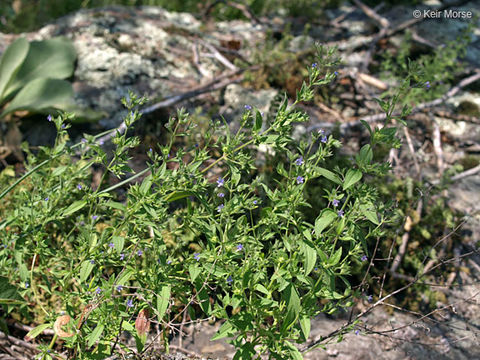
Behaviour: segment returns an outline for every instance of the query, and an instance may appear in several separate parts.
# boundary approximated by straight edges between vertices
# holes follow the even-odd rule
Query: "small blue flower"
[[[172,262],[173,261],[169,260],[168,259],[167,264],[171,264]]]
[[[323,143],[327,143],[328,140],[326,135],[324,135],[322,136],[320,141]]]
[[[425,86],[428,90],[431,86],[429,81],[428,81],[425,82]]]
[[[120,260],[124,260],[125,255],[126,254],[122,253],[120,255]]]
[[[83,138],[81,140],[82,143],[87,143],[87,139]]]
[[[315,61],[315,63],[312,63],[311,67],[314,69],[318,67],[318,65]]]
[[[336,207],[339,205],[339,200],[335,199],[332,201],[333,206]]]
[[[220,204],[217,208],[217,212],[219,212],[219,214],[224,207],[224,204]]]
[[[343,210],[339,210],[337,213],[339,217],[343,217],[344,215],[344,211]]]
[[[123,290],[123,286],[121,285],[117,285],[116,290],[119,292]]]
[[[314,270],[315,272],[318,271],[318,267],[315,267]]]
[[[295,165],[299,166],[303,165],[304,161],[303,162],[303,157],[299,157],[295,162]]]
[[[334,73],[335,76],[338,76],[338,72],[336,70]]]
[[[98,296],[102,291],[103,290],[99,287],[97,287],[95,291],[95,292]]]
[[[28,281],[26,282],[25,283],[25,288],[29,288],[30,285]]]
[[[368,260],[368,257],[365,255],[364,254],[361,258],[361,261],[364,262]]]
[[[200,254],[199,253],[195,253],[194,255],[194,259],[198,261],[200,260]]]
[[[93,215],[92,218],[94,221],[98,219],[98,216],[97,215]]]
[[[130,298],[128,301],[127,299],[126,305],[127,307],[131,308],[135,305],[133,305],[133,302]]]
[[[319,135],[324,135],[325,133],[326,132],[322,129],[319,129],[318,132]]]
[[[82,185],[80,184],[78,184],[77,187],[78,190],[82,190]]]
[[[220,192],[220,194],[219,192],[217,196],[221,198],[222,198],[226,195],[222,192]]]
[[[96,263],[95,262],[92,258],[92,260],[90,260],[90,262],[92,265]]]
[[[224,186],[224,179],[220,177],[221,178],[218,178],[216,182],[217,182],[217,187],[221,187]]]
[[[151,153],[153,152],[153,151],[151,147],[149,149],[150,154]]]
[[[296,178],[297,184],[300,184],[304,183],[304,177],[300,176],[299,176]]]
[[[374,296],[370,295],[367,297],[367,301],[371,303],[373,301],[373,297]]]
[[[139,257],[143,255],[143,251],[142,250],[138,250],[137,253],[137,254]]]
[[[47,116],[47,120],[50,122],[53,120],[52,116],[50,114]]]
[[[355,335],[359,335],[360,331],[358,329],[356,330],[355,331]]]
[[[244,108],[248,111],[252,110],[252,106],[248,105],[245,105]]]
[[[49,199],[49,197],[47,197],[43,200],[46,201],[50,200]]]
[[[99,140],[99,145],[104,145],[104,140],[102,139]]]
[[[228,276],[227,281],[228,284],[230,284],[234,281],[233,280],[232,276]]]
[[[66,127],[65,123],[64,125],[63,123],[61,126],[62,129],[65,129]]]
[[[257,200],[253,200],[253,204],[255,205],[259,202]]]
[[[80,221],[79,225],[82,226],[86,225],[84,224],[86,223],[82,220],[83,221]]]
[[[113,247],[115,246],[113,242],[110,242],[108,246],[111,248],[115,248]]]
[[[242,244],[238,244],[236,248],[237,248],[237,251],[242,251],[243,249],[243,245]]]

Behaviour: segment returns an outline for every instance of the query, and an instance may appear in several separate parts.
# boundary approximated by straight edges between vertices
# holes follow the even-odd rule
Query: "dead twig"
[[[440,176],[442,175],[445,167],[443,151],[441,141],[441,136],[439,126],[437,122],[433,120],[433,141],[432,141],[434,149],[435,154],[437,158],[437,165]]]

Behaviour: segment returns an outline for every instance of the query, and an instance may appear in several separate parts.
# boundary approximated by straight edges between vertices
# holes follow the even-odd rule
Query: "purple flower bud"
[[[243,245],[242,244],[238,244],[236,248],[237,248],[237,251],[242,251],[243,249]]]
[[[194,259],[198,261],[200,260],[200,254],[199,253],[195,253],[194,255]]]
[[[81,140],[82,143],[87,143],[87,139],[83,138]]]
[[[300,184],[304,183],[304,177],[300,176],[299,176],[296,178],[297,184]]]
[[[49,197],[47,197],[43,200],[46,201],[50,200],[49,199]]]
[[[122,253],[120,255],[120,260],[124,260],[125,255],[126,254]]]
[[[253,204],[256,205],[257,204],[257,200],[253,200]]]
[[[119,292],[123,290],[123,286],[121,285],[117,285],[116,290]]]
[[[248,111],[252,110],[252,106],[248,105],[245,105],[244,108]]]
[[[53,120],[52,116],[50,114],[47,116],[47,120],[50,122]]]
[[[364,262],[368,260],[368,257],[365,255],[364,254],[361,258],[361,261]]]
[[[138,256],[142,256],[143,255],[143,251],[142,250],[138,250],[137,253]]]
[[[171,260],[168,260],[167,263],[168,264],[170,265],[172,262]]]
[[[65,129],[66,127],[65,123],[64,125],[63,123],[61,126],[62,129]]]
[[[337,213],[339,217],[343,217],[344,215],[344,211],[343,210],[339,210]]]
[[[219,212],[219,214],[224,207],[224,204],[220,204],[217,208],[217,212]]]
[[[78,190],[82,190],[82,185],[80,184],[78,184],[77,187]]]
[[[333,206],[336,207],[339,205],[339,200],[335,199],[332,201]]]
[[[220,192],[220,194],[219,192],[217,196],[221,198],[222,198],[226,195],[222,192]]]
[[[314,69],[318,67],[318,65],[315,61],[315,63],[312,63],[311,67]]]
[[[338,72],[336,70],[334,73],[335,76],[338,76]]]
[[[224,179],[220,177],[219,177],[216,182],[217,182],[217,187],[221,187],[224,186]]]
[[[373,297],[374,296],[370,295],[367,297],[367,301],[371,303],[373,301]]]
[[[97,215],[93,215],[92,218],[94,221],[98,219],[98,216]]]
[[[299,166],[303,165],[304,161],[303,162],[303,157],[299,157],[295,162],[295,165]]]
[[[233,280],[232,276],[229,276],[227,279],[227,283],[230,284],[234,281]]]
[[[90,262],[92,265],[96,263],[95,262],[92,258],[92,260],[90,260]]]
[[[359,335],[360,331],[358,329],[356,330],[355,331],[355,335]]]
[[[323,143],[327,143],[328,140],[326,135],[323,135],[321,138],[321,142]]]
[[[429,81],[426,81],[425,84],[425,85],[428,90],[431,86]]]
[[[127,307],[131,308],[135,305],[133,305],[133,302],[130,298],[128,301],[127,299],[126,305]]]
[[[29,288],[30,285],[28,281],[26,282],[25,283],[25,288]]]
[[[102,291],[103,290],[99,287],[97,287],[95,291],[95,292],[98,296]]]
[[[108,246],[111,248],[115,248],[113,247],[115,246],[113,242],[110,242]]]

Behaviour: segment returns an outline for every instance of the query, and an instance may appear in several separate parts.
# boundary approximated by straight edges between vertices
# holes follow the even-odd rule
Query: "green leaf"
[[[234,335],[236,331],[232,324],[228,321],[226,321],[219,329],[215,335],[209,340],[213,341],[218,340],[226,337],[230,337]]]
[[[313,248],[308,245],[304,244],[303,246],[303,250],[305,258],[304,259],[305,275],[308,275],[312,271],[315,266],[317,257],[317,254],[314,248]]]
[[[189,268],[189,272],[192,283],[194,282],[196,278],[199,274],[201,270],[200,269],[197,265],[190,265]]]
[[[28,337],[32,339],[36,337],[41,334],[44,330],[50,328],[51,326],[50,322],[45,324],[42,324],[34,328],[27,333],[26,337]]]
[[[94,267],[94,264],[91,263],[90,260],[87,260],[83,262],[80,268],[80,282],[83,283],[84,283],[92,271]]]
[[[333,222],[333,220],[337,218],[337,214],[332,210],[330,209],[326,209],[321,212],[321,214],[317,218],[315,222],[315,232],[317,237],[321,235],[322,231],[329,225]]]
[[[161,320],[165,314],[169,304],[171,289],[170,285],[164,285],[157,296],[157,306],[158,318],[160,322]]]
[[[116,252],[119,254],[121,253],[124,247],[124,244],[125,238],[120,236],[113,236],[112,239],[112,241],[115,247]]]
[[[134,271],[130,269],[126,269],[126,270],[122,272],[116,281],[116,284],[119,285],[124,285],[127,283],[134,273]]]
[[[42,112],[53,108],[58,109],[65,109],[73,104],[73,90],[71,84],[64,80],[41,78],[30,82],[17,94],[0,115],[2,117],[18,110],[25,110],[33,112]]]
[[[27,55],[29,47],[30,46],[28,42],[24,37],[19,38],[8,47],[3,54],[0,60],[0,105],[4,98],[3,95],[4,92],[9,83],[11,83],[16,74],[19,70]]]
[[[316,172],[323,176],[329,180],[339,185],[343,184],[342,183],[341,179],[335,174],[332,172],[324,168],[320,167],[315,167]]]
[[[121,211],[125,211],[126,207],[122,203],[111,201],[107,201],[105,204],[105,206],[116,209]]]
[[[311,327],[311,321],[309,317],[307,316],[303,316],[300,320],[300,326],[303,338],[304,338],[304,341],[307,341],[308,338],[310,333]]]
[[[357,169],[349,169],[347,172],[343,185],[343,189],[345,190],[349,188],[359,181],[362,177],[362,175],[363,175],[361,171]]]
[[[17,305],[25,303],[25,301],[19,293],[17,287],[13,285],[11,285],[6,277],[0,277],[0,304],[13,305]]]
[[[290,356],[289,358],[293,360],[303,360],[303,357],[299,350],[290,342],[289,341],[285,341],[285,345],[288,350],[289,350]]]
[[[254,131],[258,131],[260,130],[262,126],[263,118],[259,110],[256,110],[255,123],[253,129]]]
[[[100,337],[101,336],[104,329],[104,325],[102,324],[98,324],[92,332],[87,338],[88,339],[87,346],[87,347],[91,347]]]
[[[84,207],[87,203],[87,201],[85,200],[78,200],[71,204],[68,208],[64,210],[63,216],[68,216],[76,212]]]
[[[361,213],[370,221],[376,225],[379,225],[380,221],[379,223],[377,212],[375,211],[375,207],[370,203],[362,205],[361,204],[360,209]]]
[[[269,294],[270,296],[270,292],[266,289],[264,285],[257,283],[254,287],[254,289],[268,296]]]
[[[287,307],[287,311],[282,324],[282,332],[287,330],[297,321],[300,311],[300,299],[298,295],[297,291],[294,285],[290,283],[283,292],[283,297],[286,303]]]
[[[59,38],[30,42],[28,53],[14,80],[9,85],[5,92],[5,96],[9,96],[32,81],[42,78],[57,79],[64,79],[69,77],[73,74],[74,68],[74,64],[76,57],[76,53],[71,40]]]

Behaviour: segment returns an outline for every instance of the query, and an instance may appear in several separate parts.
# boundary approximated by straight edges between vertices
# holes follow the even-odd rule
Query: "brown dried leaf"
[[[53,327],[56,334],[60,337],[72,337],[76,334],[72,333],[69,333],[63,330],[62,326],[66,325],[70,322],[71,318],[69,315],[65,315],[58,317],[55,322]]]
[[[150,322],[148,318],[149,314],[148,309],[142,309],[139,313],[137,318],[135,322],[135,327],[139,336],[142,336],[148,332],[150,328]]]

